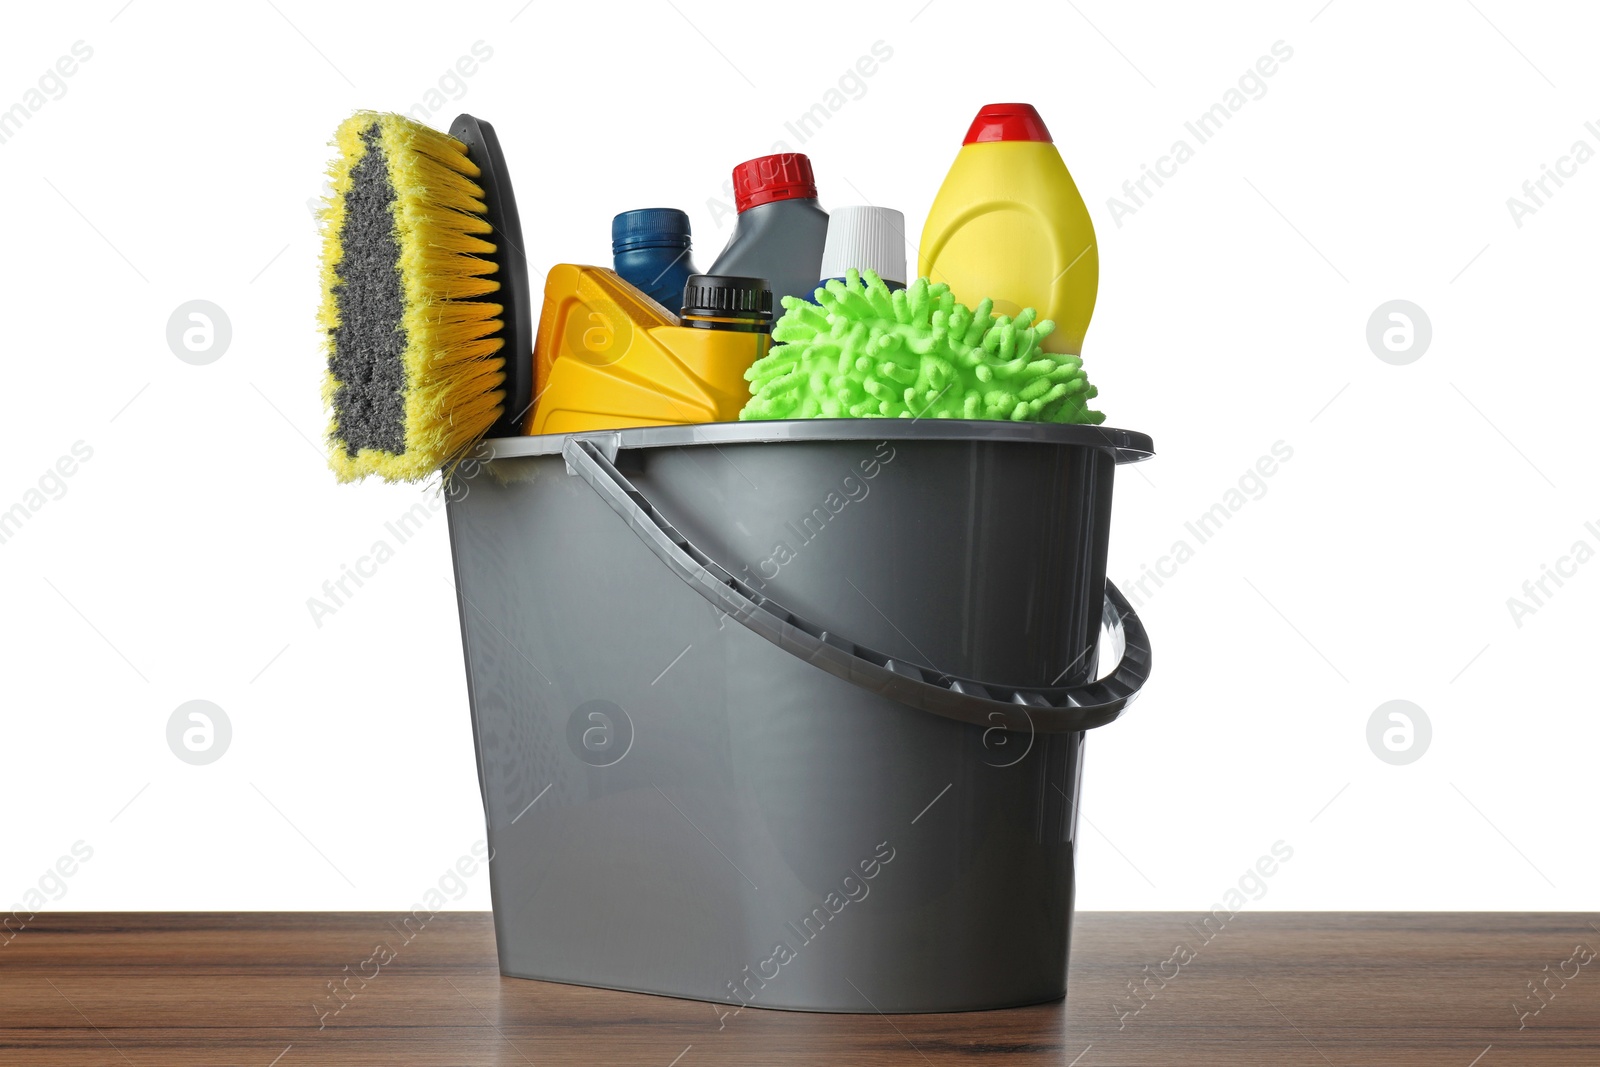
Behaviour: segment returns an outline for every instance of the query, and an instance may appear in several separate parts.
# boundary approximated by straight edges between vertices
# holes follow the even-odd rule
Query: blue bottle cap
[[[612,225],[613,254],[639,249],[660,247],[681,249],[690,247],[690,223],[686,212],[671,208],[649,208],[622,212],[614,217]]]

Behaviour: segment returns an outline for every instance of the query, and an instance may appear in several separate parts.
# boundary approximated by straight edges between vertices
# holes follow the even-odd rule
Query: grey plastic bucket
[[[1151,455],[1148,437],[1106,428],[925,420],[810,420],[654,428],[489,441],[487,465],[468,464],[447,482],[449,519],[479,771],[492,854],[491,884],[500,968],[509,975],[763,1007],[838,1012],[942,1012],[1026,1005],[1064,995],[1073,906],[1075,839],[1085,731],[1116,718],[1149,676],[1149,642],[1127,602],[1104,579],[1114,465]],[[1097,660],[1109,640],[1121,657],[1103,678]]]

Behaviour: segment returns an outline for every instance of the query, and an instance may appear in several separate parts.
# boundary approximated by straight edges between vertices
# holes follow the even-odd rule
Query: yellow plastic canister
[[[719,319],[711,329],[689,325],[606,268],[561,263],[550,270],[535,348],[536,403],[526,425],[528,434],[567,433],[642,426],[735,421],[751,395],[743,373],[768,350],[767,327],[745,330]]]

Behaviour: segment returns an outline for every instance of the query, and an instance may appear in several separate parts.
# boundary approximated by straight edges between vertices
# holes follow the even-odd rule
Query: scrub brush
[[[1042,351],[1039,343],[1055,329],[1052,321],[1035,322],[1035,310],[1026,308],[1014,318],[993,315],[989,298],[972,310],[954,300],[947,285],[920,278],[905,290],[891,292],[876,273],[852,270],[816,291],[818,306],[792,296],[783,298],[785,313],[773,329],[774,349],[745,372],[753,395],[739,417],[744,420],[847,417],[923,417],[1100,424],[1105,415],[1086,406],[1099,392],[1084,376],[1080,357]]]
[[[342,482],[375,474],[392,481],[419,481],[457,461],[485,434],[513,435],[529,404],[532,368],[527,269],[516,205],[496,135],[490,125],[465,114],[455,120],[448,135],[401,116],[365,111],[346,119],[335,135],[338,157],[329,168],[333,193],[323,208],[322,303],[319,318],[326,337],[327,365],[323,394],[332,416],[328,432],[330,466]]]

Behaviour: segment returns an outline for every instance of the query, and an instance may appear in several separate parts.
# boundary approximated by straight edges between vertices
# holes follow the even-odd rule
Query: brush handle
[[[503,374],[501,413],[486,436],[502,437],[519,435],[533,399],[533,344],[534,312],[531,305],[529,274],[520,217],[503,150],[491,123],[463,113],[450,125],[450,134],[466,146],[468,158],[481,169],[477,181],[483,190],[484,218],[491,226],[500,287],[493,299],[501,305]]]
[[[728,616],[775,645],[837,677],[896,702],[940,716],[990,728],[1046,733],[1082,731],[1115,720],[1135,698],[1150,674],[1151,652],[1147,633],[1127,599],[1108,581],[1105,588],[1104,620],[1124,646],[1116,669],[1103,679],[1076,686],[1024,688],[981,682],[895,659],[831,633],[764,597],[700,551],[616,468],[607,450],[616,437],[590,438],[574,435],[563,441],[562,452],[568,472],[581,477],[679,578]]]

